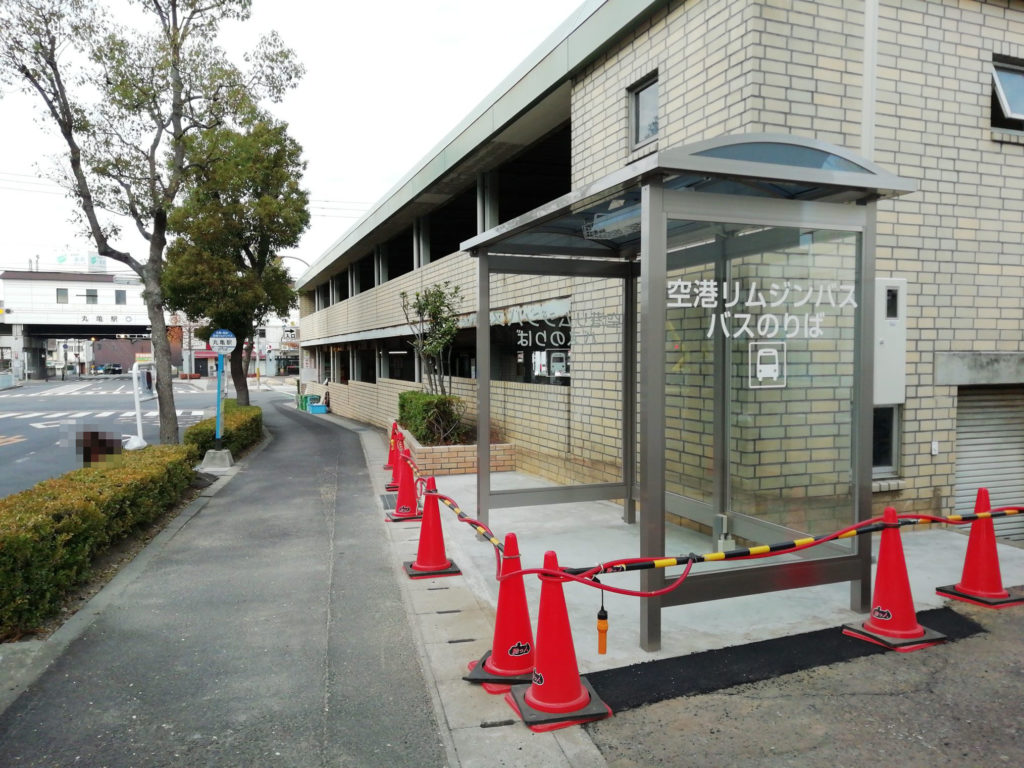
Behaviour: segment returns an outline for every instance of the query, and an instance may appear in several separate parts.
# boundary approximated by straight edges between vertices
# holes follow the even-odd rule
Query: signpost
[[[151,400],[157,398],[154,390],[156,370],[156,365],[151,361],[137,359],[141,356],[137,354],[137,358],[131,369],[135,407],[137,433],[128,439],[124,446],[125,450],[135,450],[143,448],[147,445],[143,437],[142,412],[141,403],[146,400]]]
[[[218,353],[217,376],[216,430],[215,441],[215,450],[222,450],[222,380],[224,365],[224,356],[231,353],[236,348],[237,340],[231,331],[224,329],[219,329],[212,332],[209,342],[211,349]]]

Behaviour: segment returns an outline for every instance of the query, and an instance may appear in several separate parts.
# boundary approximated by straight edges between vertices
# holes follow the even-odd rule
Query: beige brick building
[[[397,417],[398,393],[420,386],[399,295],[447,281],[461,287],[465,327],[453,351],[455,389],[476,419],[477,262],[460,245],[662,151],[727,136],[790,135],[839,147],[915,183],[916,191],[878,201],[874,245],[874,316],[873,507],[940,514],[971,510],[978,486],[990,487],[996,505],[1024,501],[1024,2],[956,0],[689,0],[594,0],[586,3],[487,100],[301,277],[301,341],[308,391],[329,393],[331,411],[383,427]],[[724,438],[730,460],[729,505],[785,530],[821,534],[847,521],[852,488],[850,407],[855,369],[854,237],[800,231],[798,242],[735,259],[726,280],[708,264],[670,269],[665,352],[665,486],[671,523],[714,529],[716,521],[695,511],[715,494],[714,441]],[[567,485],[615,482],[636,447],[622,445],[623,393],[636,383],[644,401],[643,367],[623,366],[623,283],[611,278],[496,274],[490,280],[490,423],[499,440],[513,444],[516,468]],[[715,336],[728,336],[729,409],[725,436],[714,437]],[[743,361],[757,339],[788,339],[786,386],[759,386],[779,378],[769,346],[749,373]],[[699,305],[688,291],[717,284],[717,305]],[[1000,524],[1001,535],[1018,536],[1013,526]]]

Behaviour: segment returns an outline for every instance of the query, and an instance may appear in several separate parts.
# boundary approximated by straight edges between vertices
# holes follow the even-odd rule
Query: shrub
[[[260,441],[263,435],[262,410],[257,406],[238,406],[236,399],[226,399],[223,404],[224,408],[222,416],[222,445],[235,456],[240,454]],[[202,421],[186,429],[183,438],[184,442],[195,447],[199,456],[214,448],[216,439],[216,416]]]
[[[417,391],[408,391],[399,394],[399,423],[404,427],[423,445],[446,445],[463,443],[469,430],[462,422],[462,403],[457,397],[429,394]]]
[[[154,446],[120,455],[117,461],[100,463],[43,482],[31,488],[0,500],[0,639],[15,636],[32,629],[56,611],[68,590],[87,576],[93,558],[108,545],[176,505],[192,481],[197,454],[189,446]]]

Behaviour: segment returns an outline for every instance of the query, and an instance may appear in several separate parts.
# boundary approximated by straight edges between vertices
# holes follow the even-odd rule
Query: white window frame
[[[991,69],[994,90],[1005,118],[1024,121],[1024,104],[1016,105],[1011,104],[1005,90],[1004,85],[1000,77],[1002,71],[1012,72],[1024,77],[1024,66],[1020,66],[1001,62],[992,62]],[[1014,106],[1020,107],[1015,111]]]

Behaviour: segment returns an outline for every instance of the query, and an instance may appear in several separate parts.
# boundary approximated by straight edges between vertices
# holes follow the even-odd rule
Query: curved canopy
[[[640,198],[643,184],[659,178],[667,189],[697,191],[708,194],[843,203],[892,197],[915,191],[916,185],[843,148],[807,137],[761,133],[727,136],[657,152],[590,185],[570,193],[462,243],[462,249],[472,252],[482,248],[501,253],[620,258],[623,251],[638,249],[640,237]]]

